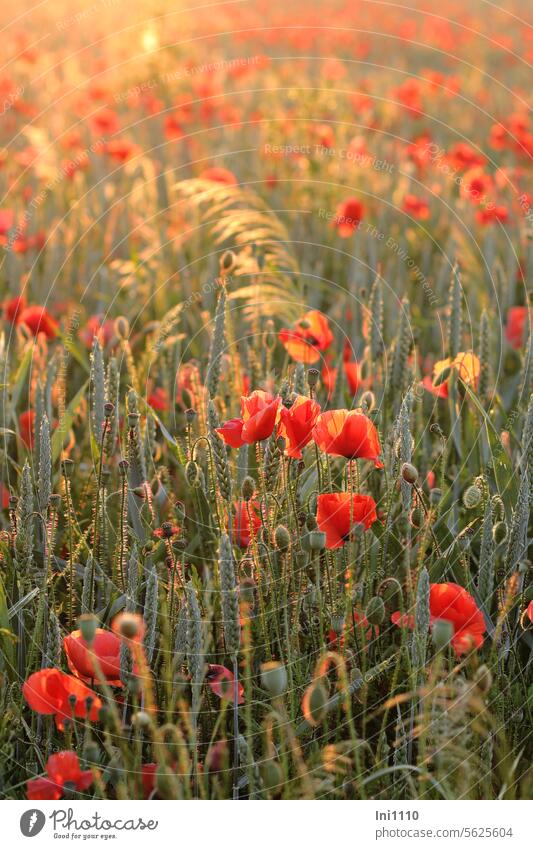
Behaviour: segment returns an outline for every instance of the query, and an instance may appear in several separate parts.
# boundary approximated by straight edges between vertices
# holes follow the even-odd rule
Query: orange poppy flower
[[[19,426],[20,438],[29,449],[33,448],[34,434],[35,410],[27,410],[19,415],[19,421],[18,419]]]
[[[453,635],[451,644],[458,656],[471,650],[481,648],[483,644],[486,628],[484,618],[471,595],[462,587],[454,583],[430,584],[430,623],[440,619],[450,622],[453,627]],[[393,623],[402,627],[414,628],[414,615],[404,615],[397,611],[390,616]]]
[[[112,632],[97,627],[93,644],[89,647],[83,638],[80,630],[75,630],[64,638],[63,643],[69,668],[73,674],[87,683],[100,683],[96,675],[91,658],[95,655],[105,681],[112,686],[122,687],[122,683],[120,679],[120,639]]]
[[[241,396],[241,419],[230,419],[222,426],[216,430],[228,445],[235,447],[239,447],[245,444],[251,444],[266,439],[271,435],[279,420],[281,399],[279,396],[274,396],[262,390],[255,390],[250,396]]]
[[[214,166],[205,170],[199,175],[201,179],[227,185],[238,185],[238,181],[235,175],[228,169]]]
[[[46,766],[47,778],[41,777],[27,781],[27,798],[31,800],[56,800],[61,798],[66,784],[73,785],[78,792],[82,792],[88,789],[94,781],[94,776],[91,770],[81,771],[77,753],[69,750],[54,754],[49,757]]]
[[[19,324],[21,313],[26,309],[27,303],[26,299],[24,295],[18,295],[2,304],[5,318],[12,324]]]
[[[57,728],[61,731],[64,730],[66,720],[70,720],[73,716],[80,719],[86,717],[91,721],[97,721],[102,704],[101,700],[96,694],[77,678],[69,675],[56,668],[46,668],[32,674],[23,684],[22,691],[24,697],[29,706],[38,713],[46,715],[54,715]],[[89,713],[87,703],[88,697],[92,700]],[[75,701],[71,707],[71,699]]]
[[[280,435],[286,439],[287,443],[285,452],[289,457],[302,459],[302,450],[311,440],[312,430],[320,413],[320,405],[314,400],[299,394],[290,408],[281,407]]]
[[[341,456],[351,460],[359,458],[373,460],[376,467],[384,467],[379,458],[381,448],[377,431],[373,423],[362,413],[356,410],[339,409],[325,412],[319,416],[312,435],[315,442],[322,451],[333,456]]]
[[[247,548],[251,541],[252,535],[256,536],[262,524],[260,514],[260,502],[252,500],[247,502],[241,500],[235,503],[235,513],[233,523],[234,542],[241,548]]]
[[[329,347],[333,341],[333,335],[329,326],[328,319],[319,310],[311,310],[290,328],[285,328],[280,331],[279,338],[289,355],[297,362],[308,364],[316,363],[320,358],[321,353]]]
[[[351,530],[355,524],[362,524],[366,531],[377,520],[376,503],[372,497],[359,494],[351,494],[347,492],[340,492],[336,493],[324,493],[317,496],[317,521],[319,529],[326,533],[326,548],[333,549],[342,547],[350,538]]]
[[[433,370],[433,379],[427,375],[422,382],[423,386],[429,391],[437,397],[447,398],[449,394],[449,377],[441,382],[437,381],[446,369],[455,369],[461,380],[467,385],[476,386],[480,371],[480,363],[478,357],[471,352],[459,352],[453,361],[450,357],[435,363]]]

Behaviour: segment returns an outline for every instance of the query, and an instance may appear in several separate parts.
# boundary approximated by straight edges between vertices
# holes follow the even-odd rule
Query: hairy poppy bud
[[[285,551],[289,549],[290,543],[290,535],[286,527],[280,524],[275,531],[275,540],[277,548],[281,551]]]
[[[368,390],[362,394],[360,402],[362,408],[368,413],[372,412],[374,410],[376,401],[374,393]]]
[[[433,643],[437,651],[441,651],[449,645],[454,633],[453,625],[449,620],[437,619],[433,622],[431,634]]]
[[[260,769],[260,771],[263,787],[268,791],[272,791],[279,787],[283,784],[283,773],[280,765],[276,760],[271,759],[262,762]]]
[[[126,340],[130,333],[130,326],[127,318],[123,316],[119,316],[115,321],[114,329],[118,337],[122,340]]]
[[[385,617],[385,607],[382,597],[376,596],[371,598],[366,608],[365,614],[369,623],[373,625],[380,625],[383,621]]]
[[[186,464],[185,471],[185,477],[187,482],[190,487],[195,487],[199,485],[200,480],[199,467],[195,461],[190,461]]]
[[[223,254],[220,260],[220,270],[222,274],[226,275],[231,273],[235,268],[237,264],[237,258],[234,252],[230,250],[226,250]]]
[[[310,725],[314,727],[318,726],[323,720],[327,713],[327,709],[328,693],[324,684],[322,681],[316,681],[311,684],[305,692],[302,702],[302,711],[305,718]]]
[[[493,532],[493,539],[496,544],[499,544],[505,541],[508,532],[506,523],[503,521],[499,521],[494,525]]]
[[[261,664],[261,681],[263,686],[272,698],[278,698],[287,690],[287,672],[285,666],[279,662],[274,661]]]
[[[464,506],[468,509],[474,509],[480,504],[482,497],[482,493],[479,487],[475,484],[468,487],[463,494],[463,502]]]
[[[243,499],[248,502],[253,496],[255,489],[255,482],[252,477],[246,476],[243,481],[241,490]]]
[[[489,668],[483,663],[476,671],[474,675],[474,680],[478,687],[485,695],[489,693],[493,683],[493,677]]]
[[[411,511],[409,515],[409,519],[410,523],[414,528],[419,528],[423,526],[424,520],[424,515],[423,511],[420,507],[416,506]]]
[[[401,474],[404,481],[412,485],[416,483],[418,479],[418,472],[415,466],[410,463],[404,463],[401,468]]]

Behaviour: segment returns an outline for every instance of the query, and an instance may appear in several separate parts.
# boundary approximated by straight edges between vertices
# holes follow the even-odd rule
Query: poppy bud
[[[272,791],[279,787],[283,784],[283,773],[280,765],[277,761],[270,759],[261,763],[260,771],[263,787],[268,791]]]
[[[418,479],[418,472],[415,466],[410,463],[404,463],[401,468],[401,474],[404,481],[412,485],[416,483]]]
[[[230,274],[235,268],[237,264],[237,258],[234,252],[230,250],[226,250],[223,254],[220,260],[220,270],[223,275]]]
[[[92,614],[83,614],[78,621],[78,625],[82,636],[85,642],[90,645],[94,640],[97,627],[97,618]]]
[[[376,401],[374,393],[368,390],[362,394],[360,402],[362,409],[368,413],[374,410]]]
[[[253,496],[255,488],[255,482],[252,477],[246,476],[243,481],[241,490],[243,499],[248,502]]]
[[[369,623],[373,625],[380,625],[383,621],[385,617],[385,607],[382,597],[376,596],[371,598],[366,608],[365,614]]]
[[[189,408],[185,410],[185,418],[188,425],[191,426],[194,422],[196,420],[197,414],[196,409],[195,411],[193,408]]]
[[[489,693],[493,683],[493,678],[490,669],[483,663],[476,671],[474,675],[474,680],[478,687],[485,695]]]
[[[132,489],[132,491],[135,495],[137,497],[141,500],[145,500],[146,496],[146,487],[141,485],[136,487]]]
[[[286,527],[280,524],[275,531],[275,540],[277,548],[282,552],[287,551],[290,545],[290,535]]]
[[[424,520],[424,514],[422,509],[417,506],[412,509],[409,515],[409,519],[410,523],[414,528],[419,528],[423,526]]]
[[[283,695],[287,688],[287,672],[285,667],[281,662],[274,661],[261,664],[261,682],[264,687],[272,698],[277,698]]]
[[[119,316],[115,321],[114,329],[119,339],[124,340],[129,336],[130,330],[130,326],[127,318],[123,316]]]
[[[506,539],[507,535],[507,524],[503,521],[499,521],[494,525],[493,530],[493,539],[496,544],[500,544]]]
[[[468,509],[474,509],[480,504],[482,497],[482,493],[479,487],[475,484],[468,487],[463,494],[463,502],[464,506]]]
[[[200,482],[199,467],[195,461],[189,461],[186,465],[185,470],[185,474],[186,480],[188,484],[191,488],[197,487]]]
[[[147,728],[151,725],[151,720],[149,714],[145,711],[138,711],[132,716],[131,720],[133,725],[140,729]]]
[[[126,639],[135,639],[139,632],[139,625],[138,616],[134,614],[129,614],[125,612],[121,616],[119,622],[119,635]]]
[[[440,651],[446,648],[449,644],[453,636],[454,630],[453,625],[450,621],[441,619],[436,619],[432,626],[432,641],[437,651]]]
[[[431,505],[433,506],[437,505],[440,501],[442,497],[442,490],[439,488],[432,488],[429,493],[429,500]]]
[[[302,702],[302,711],[307,722],[314,727],[318,726],[323,720],[327,713],[327,709],[328,693],[324,684],[320,681],[316,681],[309,686],[305,692]]]
[[[310,389],[315,388],[318,382],[319,378],[319,370],[315,368],[309,368],[307,372],[307,382]]]

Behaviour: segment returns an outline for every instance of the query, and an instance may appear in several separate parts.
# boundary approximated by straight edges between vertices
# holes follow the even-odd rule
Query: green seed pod
[[[453,625],[449,620],[437,619],[433,622],[432,629],[432,640],[436,650],[440,651],[446,648],[449,644],[453,636]]]
[[[243,481],[241,490],[243,499],[248,502],[253,496],[255,489],[255,481],[250,476],[246,476]]]
[[[424,513],[422,509],[418,506],[413,508],[410,512],[409,517],[410,524],[415,528],[421,528],[424,523]]]
[[[475,509],[481,503],[482,495],[482,490],[475,484],[468,487],[463,494],[463,502],[464,506],[468,509]]]
[[[95,615],[89,613],[81,616],[78,621],[78,625],[83,639],[90,646],[93,642],[95,637],[98,621]]]
[[[495,543],[498,544],[504,542],[507,537],[508,532],[506,522],[500,521],[495,524],[493,530],[493,538]]]
[[[314,727],[318,726],[323,720],[327,713],[328,693],[323,681],[316,681],[309,686],[305,692],[302,702],[302,710],[305,718],[310,725]]]
[[[115,322],[114,328],[117,335],[121,340],[126,340],[130,333],[130,326],[128,320],[123,316],[118,316]]]
[[[309,533],[307,537],[308,543],[310,550],[315,551],[320,551],[324,549],[326,545],[326,533],[321,531],[316,530]]]
[[[379,625],[384,621],[385,615],[385,607],[382,597],[376,596],[371,598],[366,608],[365,614],[369,623],[373,625]]]

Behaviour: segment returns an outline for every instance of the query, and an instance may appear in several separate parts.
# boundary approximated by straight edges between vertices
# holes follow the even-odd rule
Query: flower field
[[[530,112],[533,29],[526,2],[425,3],[250,0],[199,5],[98,0],[92,5],[55,2],[1,11],[5,59],[0,75],[0,791],[2,799],[402,800],[531,799],[533,779],[533,579],[531,568],[533,481],[533,125]]]

